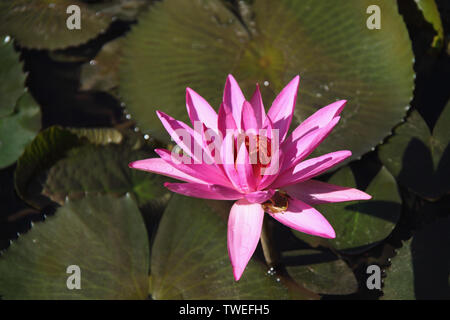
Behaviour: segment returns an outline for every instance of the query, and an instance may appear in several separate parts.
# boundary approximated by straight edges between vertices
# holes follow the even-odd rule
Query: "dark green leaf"
[[[140,213],[133,200],[128,195],[120,199],[109,196],[90,196],[78,201],[67,201],[55,214],[44,222],[39,222],[27,233],[12,243],[0,260],[0,295],[6,299],[147,299],[148,286],[149,248],[146,230]],[[69,290],[66,283],[70,274],[65,272],[70,265],[77,265],[81,271],[81,289]]]
[[[366,9],[374,1],[284,0],[255,0],[250,8],[254,18],[253,25],[244,25],[220,0],[167,0],[154,4],[129,34],[122,67],[120,89],[129,110],[141,129],[154,132],[160,137],[167,137],[155,113],[160,108],[179,120],[187,120],[184,89],[188,86],[196,90],[217,109],[220,103],[224,82],[228,73],[232,73],[241,85],[248,99],[252,93],[256,82],[269,84],[262,89],[265,103],[268,108],[274,96],[298,73],[302,77],[299,98],[292,125],[294,127],[319,108],[331,103],[338,99],[345,99],[349,101],[340,124],[318,149],[319,154],[340,149],[350,149],[355,159],[379,143],[404,116],[412,96],[414,77],[411,44],[406,28],[395,1],[377,1],[381,9],[382,28],[378,30],[369,30],[366,25]]]
[[[255,261],[250,261],[242,277],[239,282],[235,282],[227,250],[226,222],[220,215],[226,216],[230,208],[223,202],[219,205],[213,201],[209,201],[174,195],[162,217],[152,251],[151,265],[152,275],[152,284],[151,293],[153,298],[158,299],[287,299],[287,290],[267,274],[265,266]]]
[[[448,164],[450,160],[450,150],[449,146],[450,138],[450,101],[443,111],[431,135],[428,126],[417,111],[412,112],[406,122],[395,131],[395,135],[380,147],[379,155],[383,163],[398,180],[400,184],[403,184],[415,192],[428,198],[436,198],[450,192],[450,167]]]
[[[351,252],[357,252],[366,249],[384,239],[391,233],[397,222],[400,216],[401,210],[401,199],[397,189],[396,182],[390,173],[383,166],[365,191],[372,196],[371,200],[336,203],[321,205],[316,207],[327,219],[336,231],[336,238],[329,240],[307,235],[296,231],[293,231],[299,238],[308,242],[315,246],[320,245],[331,246],[339,250],[347,250]],[[356,183],[352,172],[349,167],[344,167],[332,176],[328,182],[337,185],[352,187],[356,187]]]
[[[357,282],[352,270],[348,267],[346,263],[330,252],[324,252],[316,250],[296,250],[283,253],[283,261],[286,268],[292,278],[303,285],[305,288],[317,293],[339,295],[350,294],[356,292],[358,288]]]

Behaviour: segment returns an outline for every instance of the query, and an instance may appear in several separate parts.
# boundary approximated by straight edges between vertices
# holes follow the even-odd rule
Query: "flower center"
[[[264,211],[272,213],[278,213],[286,211],[288,209],[289,197],[286,192],[279,190],[273,195],[273,197],[272,198],[262,204]]]

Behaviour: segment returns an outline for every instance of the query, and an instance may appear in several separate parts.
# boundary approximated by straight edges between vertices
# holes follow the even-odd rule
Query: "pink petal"
[[[255,191],[256,187],[256,180],[253,174],[253,168],[250,162],[249,157],[245,143],[241,143],[238,153],[236,161],[236,170],[238,174],[239,178],[240,189],[245,193]]]
[[[300,124],[292,133],[290,137],[285,141],[294,141],[298,139],[310,131],[315,128],[321,128],[326,126],[331,120],[339,115],[343,109],[347,101],[345,100],[340,100],[322,108],[317,111]]]
[[[240,180],[239,174],[236,168],[234,156],[235,152],[234,153],[235,138],[233,134],[226,135],[221,147],[221,152],[222,164],[221,164],[224,171],[230,182],[231,182],[235,189],[242,191],[241,189]],[[220,113],[219,116],[220,118]]]
[[[190,88],[186,88],[186,105],[190,120],[193,126],[195,126],[195,122],[199,121],[205,124],[207,127],[217,131],[217,114],[213,108],[209,104],[206,100]]]
[[[231,209],[228,221],[228,249],[229,255],[233,269],[234,279],[238,281],[254,252],[259,241],[263,222],[264,212],[260,204],[253,204],[244,199],[241,199],[234,204]]]
[[[302,182],[310,179],[324,172],[329,169],[351,156],[351,151],[344,150],[326,154],[318,157],[309,159],[300,163],[295,166],[288,169],[278,176],[271,186],[273,188],[279,188],[290,185]]]
[[[129,165],[130,168],[141,170],[154,173],[159,174],[180,180],[188,182],[201,183],[205,184],[206,182],[198,178],[194,177],[179,170],[162,159],[160,158],[151,158],[147,159],[131,162]]]
[[[318,204],[340,202],[359,200],[367,200],[372,199],[370,195],[357,189],[335,185],[315,180],[309,180],[283,188],[290,196],[303,201],[309,204]]]
[[[303,160],[312,153],[315,149],[329,134],[339,121],[340,117],[334,117],[328,124],[321,128],[313,129],[312,130],[295,141],[291,142],[285,141],[282,147],[284,155],[285,156],[283,162],[281,172],[283,172],[287,169],[297,164]]]
[[[245,98],[237,82],[233,76],[229,74],[226,81],[223,97],[223,102],[231,108],[234,119],[236,124],[240,129],[242,109],[242,106],[245,100]]]
[[[268,116],[270,117],[273,122],[274,128],[280,130],[279,135],[282,141],[284,141],[286,135],[292,120],[292,118],[296,102],[300,76],[296,76],[281,92],[276,98],[268,112]]]
[[[257,120],[256,118],[255,111],[253,107],[248,101],[244,101],[242,108],[241,127],[245,132],[256,134],[258,133],[258,129],[262,128],[258,126]]]
[[[250,102],[253,107],[258,129],[263,127],[265,120],[266,116],[265,109],[263,103],[259,85],[257,83],[256,85],[256,89],[250,101]]]
[[[232,185],[227,178],[220,169],[213,165],[203,164],[193,164],[175,163],[173,159],[170,151],[165,149],[155,149],[155,152],[166,162],[172,166],[185,173],[207,183],[212,184],[219,184],[228,187],[232,187]]]
[[[289,199],[288,208],[285,212],[279,213],[269,213],[274,219],[291,228],[301,232],[325,238],[335,238],[335,232],[333,228],[323,215],[315,209],[302,201],[295,199]]]
[[[231,108],[227,104],[223,103],[222,103],[219,109],[218,120],[218,129],[224,139],[227,133],[227,130],[237,130],[237,125],[233,116]]]
[[[280,148],[279,143],[279,137],[273,128],[271,120],[269,116],[266,117],[266,125],[267,135],[271,140],[271,156],[269,166],[261,170],[262,177],[258,185],[258,190],[262,190],[269,186],[277,177],[280,172],[281,166],[283,162],[284,156]]]
[[[192,183],[169,183],[167,182],[163,185],[171,191],[177,193],[187,196],[192,197],[205,199],[224,200],[235,200],[243,198],[243,194],[240,193],[232,189],[228,188],[219,185],[215,185]]]
[[[184,123],[173,118],[161,111],[157,111],[157,114],[165,128],[176,143],[188,156],[192,158],[195,163],[202,163],[203,159],[202,158],[204,154],[203,149],[203,143],[201,140],[201,132],[194,134],[194,130],[188,126]]]
[[[268,200],[274,195],[275,191],[274,189],[268,189],[270,190],[265,190],[257,191],[250,193],[244,195],[247,200],[251,203],[262,203]]]

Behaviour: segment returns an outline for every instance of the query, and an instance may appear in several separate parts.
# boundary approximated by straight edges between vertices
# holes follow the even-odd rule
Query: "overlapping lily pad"
[[[0,44],[0,59],[2,62],[0,66],[0,168],[6,167],[14,163],[22,153],[26,145],[32,141],[41,127],[41,115],[39,107],[31,95],[27,93],[24,85],[25,79],[25,75],[22,70],[22,64],[19,60],[19,54],[15,51],[10,37],[5,37]]]
[[[450,101],[441,114],[432,132],[423,119],[417,111],[412,112],[407,121],[396,129],[395,135],[388,140],[385,144],[380,147],[380,158],[384,164],[392,173],[398,179],[399,183],[404,185],[423,196],[434,199],[450,192],[450,144]]]
[[[10,35],[17,39],[20,44],[25,47],[39,49],[61,49],[82,44],[95,37],[106,30],[111,20],[111,16],[91,10],[85,3],[75,0],[4,0],[0,2],[0,35]],[[71,16],[67,12],[67,8],[72,5],[79,6],[81,13],[81,29],[76,29],[70,30],[67,26],[66,21]]]
[[[129,195],[119,199],[111,196],[89,196],[81,200],[66,202],[63,207],[59,208],[55,215],[42,222],[36,223],[31,230],[14,241],[0,259],[0,295],[4,299],[147,299],[148,287],[149,248],[146,231],[140,212]],[[69,290],[67,283],[73,272],[67,273],[67,268],[74,265],[80,268],[80,289]]]
[[[124,45],[124,38],[119,38],[104,45],[99,53],[94,59],[82,66],[80,78],[81,90],[94,90],[110,92],[117,89],[119,81],[118,72],[120,61],[120,54]]]
[[[19,53],[15,52],[11,39],[7,37],[0,43],[0,57],[2,62],[0,66],[0,118],[4,117],[13,113],[16,102],[24,92],[25,75],[22,70],[23,67],[19,60]]]
[[[435,0],[415,0],[417,7],[421,10],[425,20],[431,24],[436,32],[436,35],[433,40],[432,46],[438,48],[442,47],[444,40],[444,31],[440,15]]]
[[[262,264],[255,261],[250,262],[239,282],[235,282],[227,251],[226,228],[226,221],[220,215],[218,206],[209,201],[174,195],[171,200],[162,218],[152,250],[151,264],[152,282],[151,294],[154,299],[287,299],[287,289],[266,273]]]
[[[358,288],[357,281],[352,270],[348,267],[346,263],[330,252],[323,252],[316,250],[296,250],[283,253],[283,261],[290,276],[298,282],[302,284],[305,288],[317,293],[339,295],[350,294],[356,292]]]
[[[397,251],[397,255],[392,260],[392,266],[386,270],[386,276],[383,289],[384,299],[393,299],[397,300],[414,299],[450,299],[450,277],[448,271],[450,267],[450,253],[448,249],[450,245],[450,235],[448,231],[450,227],[450,219],[447,217],[436,221],[424,227],[414,234],[413,238],[403,243],[403,246]]]
[[[21,155],[25,148],[34,138],[41,127],[41,113],[40,108],[29,93],[25,93],[17,102],[14,113],[4,117],[0,117],[0,168],[8,166],[14,163]]]
[[[320,153],[341,149],[351,149],[355,158],[368,151],[388,135],[392,127],[402,119],[412,96],[414,77],[411,45],[406,28],[394,1],[379,2],[382,14],[382,27],[378,30],[369,30],[366,25],[366,9],[373,1],[331,1],[255,0],[247,8],[252,11],[246,14],[245,25],[219,0],[168,0],[152,5],[148,14],[143,15],[128,37],[121,73],[120,91],[130,112],[142,129],[151,131],[167,138],[155,114],[155,109],[162,109],[178,119],[187,120],[184,91],[187,86],[191,87],[203,96],[217,109],[220,102],[226,75],[231,72],[242,86],[248,98],[252,94],[256,81],[262,85],[265,104],[269,106],[275,95],[298,73],[302,77],[298,102],[292,127],[297,125],[316,110],[338,99],[345,99],[349,101],[340,124],[318,149]]]
[[[170,194],[163,186],[163,182],[168,180],[163,177],[130,169],[127,164],[132,161],[153,156],[144,146],[144,139],[136,135],[123,133],[113,129],[78,129],[66,130],[55,126],[40,133],[30,146],[25,150],[24,154],[19,160],[16,172],[16,188],[20,196],[37,208],[42,208],[52,201],[63,204],[66,196],[74,199],[82,197],[87,193],[104,193],[123,194],[127,192],[133,193],[137,198],[139,206],[151,201],[157,206],[165,204]]]
[[[336,231],[336,238],[329,240],[304,234],[296,231],[293,231],[299,238],[315,246],[321,245],[326,246],[331,246],[337,249],[353,253],[359,252],[367,249],[371,246],[385,239],[393,230],[400,216],[401,210],[401,200],[395,180],[386,168],[382,167],[365,191],[372,196],[371,200],[334,203],[323,205],[317,205],[316,207],[327,219]],[[356,187],[355,179],[351,170],[349,167],[344,167],[332,176],[328,182],[333,184],[350,187]]]

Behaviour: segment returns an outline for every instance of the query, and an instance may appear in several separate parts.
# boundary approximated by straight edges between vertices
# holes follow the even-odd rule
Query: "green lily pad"
[[[124,45],[124,38],[119,38],[119,39],[106,43],[95,58],[82,66],[80,78],[80,90],[94,90],[110,92],[118,87],[119,81],[118,69],[120,62],[119,58]]]
[[[116,19],[127,21],[133,21],[148,7],[152,0],[111,0],[92,4],[91,3],[90,8],[95,9],[97,12],[106,14],[112,16]]]
[[[425,20],[431,24],[436,32],[436,35],[433,40],[432,46],[436,48],[442,47],[444,40],[444,31],[440,15],[435,0],[415,0],[417,7],[421,10]]]
[[[14,49],[12,42],[7,36],[0,44],[0,59],[2,62],[0,66],[0,118],[4,117],[13,113],[17,100],[23,95],[25,91],[24,87],[25,75],[22,70],[23,66],[19,59],[19,54]]]
[[[446,300],[450,299],[450,276],[448,270],[450,270],[450,235],[448,231],[450,227],[450,218],[447,217],[436,221],[426,226],[414,234],[413,238],[408,241],[404,242],[402,247],[397,251],[397,255],[393,258],[391,267],[386,270],[386,278],[384,282],[383,293],[383,299],[397,300],[426,299],[435,299]],[[448,212],[448,208],[442,208],[443,212]]]
[[[297,231],[293,231],[296,236],[314,246],[320,245],[327,246],[331,246],[336,249],[345,251],[349,253],[355,253],[363,251],[383,240],[392,232],[401,214],[401,198],[398,192],[395,180],[383,166],[364,192],[372,196],[372,200],[357,201],[319,205],[316,206],[317,210],[321,212],[327,219],[336,231],[336,239],[325,239],[304,234]],[[356,183],[352,172],[349,167],[344,167],[332,176],[328,182],[332,184],[356,188]]]
[[[135,202],[128,196],[117,198],[109,196],[90,196],[78,201],[68,201],[51,217],[44,222],[36,223],[32,229],[12,243],[0,260],[0,295],[5,299],[147,299],[148,289],[149,246],[143,220]],[[68,289],[67,282],[71,274],[66,272],[68,267],[73,265],[78,266],[81,272],[80,284],[81,289]]]
[[[0,117],[0,168],[6,167],[14,163],[21,155],[26,147],[34,138],[41,128],[41,113],[40,108],[29,93],[24,93],[16,103],[14,113],[4,117]]]
[[[356,292],[358,288],[358,284],[353,272],[344,261],[340,259],[332,253],[315,250],[296,250],[283,253],[283,262],[288,272],[293,279],[302,284],[305,288],[318,293],[324,294],[341,295],[350,294]]]
[[[160,223],[152,250],[151,264],[152,276],[151,294],[154,299],[281,299],[287,299],[287,290],[268,275],[264,266],[256,261],[251,260],[239,282],[235,282],[227,249],[227,226],[226,222],[217,210],[217,205],[210,201],[174,195],[164,213]],[[228,214],[224,208],[222,215]]]
[[[432,133],[423,119],[417,111],[412,112],[407,121],[396,129],[395,135],[388,140],[385,144],[380,147],[379,154],[381,160],[388,170],[396,177],[400,184],[405,185],[413,191],[427,198],[435,199],[450,192],[450,169],[448,164],[450,160],[450,149],[449,145],[450,139],[450,101],[441,114],[432,132]]]
[[[19,195],[32,205],[38,208],[43,208],[52,201],[63,204],[66,198],[75,199],[82,197],[87,193],[104,193],[123,194],[129,192],[134,193],[140,206],[152,201],[155,206],[163,206],[168,200],[170,193],[163,187],[164,177],[135,170],[128,168],[128,162],[154,156],[151,152],[147,151],[144,145],[144,141],[133,134],[129,135],[123,135],[115,129],[76,129],[66,130],[56,127],[52,127],[42,132],[25,151],[24,155],[19,160],[15,175],[16,189]]]
[[[98,13],[89,9],[89,6],[77,0],[4,0],[0,2],[0,35],[11,35],[24,47],[36,49],[51,49],[49,50],[61,49],[82,44],[95,37],[105,31],[111,21],[111,17],[105,14]],[[76,29],[70,30],[67,26],[66,21],[72,15],[65,12],[70,5],[77,5],[80,9],[81,29]]]
[[[332,1],[256,0],[248,7],[254,19],[245,25],[219,0],[168,0],[155,3],[128,35],[123,55],[123,63],[120,69],[121,80],[119,89],[129,111],[142,130],[149,131],[161,138],[168,137],[155,114],[155,110],[161,109],[178,119],[187,121],[187,114],[185,108],[185,88],[189,86],[198,92],[217,109],[220,104],[224,83],[228,73],[233,73],[249,99],[257,82],[261,84],[264,101],[268,108],[277,93],[297,74],[301,75],[300,93],[291,128],[296,126],[316,110],[339,99],[348,99],[348,104],[343,113],[341,122],[318,149],[318,154],[343,149],[351,149],[355,159],[379,143],[404,116],[413,93],[414,76],[411,43],[404,23],[394,0],[379,3],[382,14],[382,28],[378,30],[368,30],[366,9],[374,1]]]

